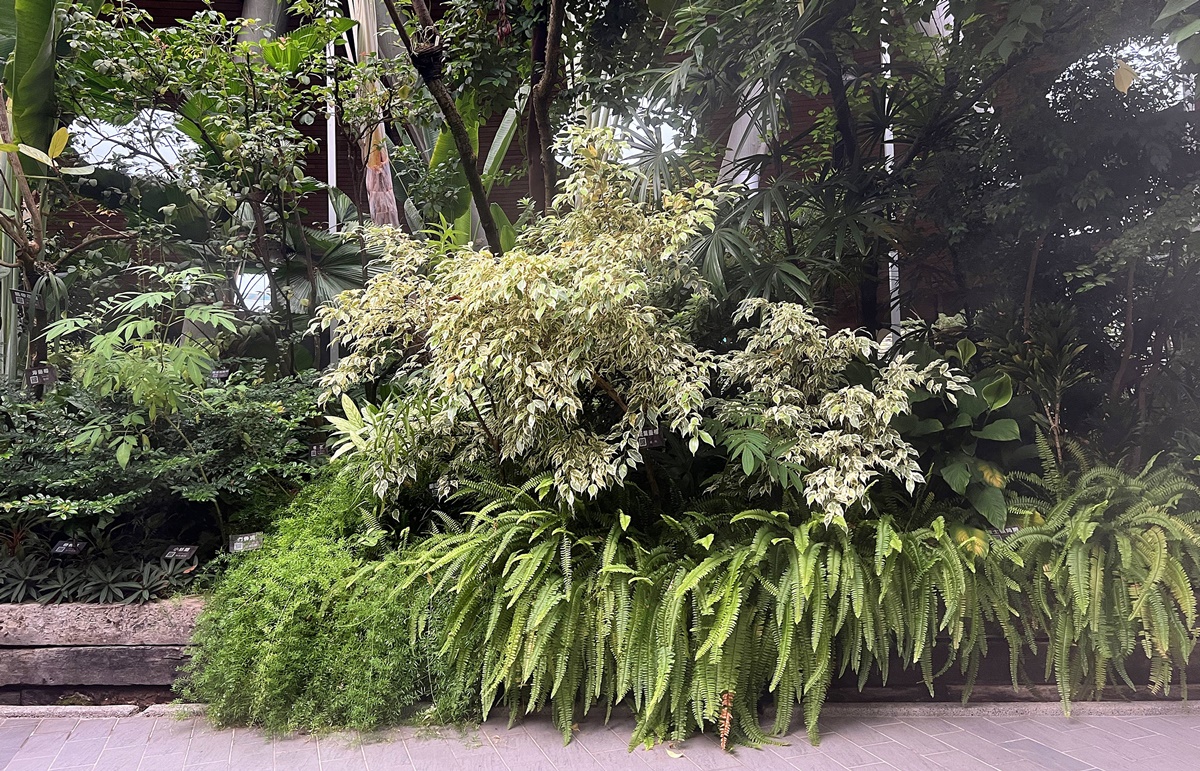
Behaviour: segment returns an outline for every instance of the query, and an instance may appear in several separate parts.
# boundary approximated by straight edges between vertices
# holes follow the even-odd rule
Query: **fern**
[[[1099,698],[1108,685],[1118,681],[1134,687],[1124,664],[1139,646],[1149,661],[1151,691],[1166,691],[1187,662],[1195,642],[1197,576],[1200,576],[1200,513],[1197,509],[1197,490],[1181,473],[1169,467],[1157,468],[1154,458],[1135,476],[1112,466],[1093,465],[1076,444],[1065,444],[1072,466],[1059,465],[1044,437],[1038,439],[1043,474],[1014,476],[1027,493],[1011,500],[1009,509],[1026,520],[1044,523],[1021,531],[1010,541],[1030,569],[1025,573],[1033,622],[1049,634],[1051,655],[1047,660],[1047,675],[1055,678],[1065,712],[1069,712],[1072,699],[1089,696]]]

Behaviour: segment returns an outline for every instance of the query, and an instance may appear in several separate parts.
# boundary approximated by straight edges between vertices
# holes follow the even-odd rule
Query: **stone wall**
[[[191,597],[137,605],[64,604],[60,605],[0,604],[0,688],[11,686],[38,687],[71,686],[168,686],[175,680],[204,600]]]

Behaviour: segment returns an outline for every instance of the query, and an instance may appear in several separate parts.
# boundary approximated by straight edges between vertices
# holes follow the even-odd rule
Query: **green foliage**
[[[1200,568],[1200,491],[1179,470],[1166,466],[1156,468],[1154,459],[1134,475],[1109,466],[1092,466],[1076,445],[1067,445],[1078,468],[1071,471],[1058,462],[1045,436],[1037,441],[1044,469],[1040,476],[1021,474],[1015,477],[1030,493],[1012,501],[1012,511],[1036,524],[1019,532],[1009,543],[1030,566],[1027,592],[1037,624],[1050,635],[1046,677],[1054,675],[1066,712],[1073,697],[1091,695],[1099,699],[1105,686],[1118,680],[1133,688],[1126,664],[1139,650],[1149,660],[1151,692],[1169,692],[1177,669],[1181,679],[1195,644],[1196,602]]]
[[[102,399],[65,381],[39,402],[20,392],[0,393],[0,459],[6,472],[0,482],[0,556],[44,560],[55,541],[72,538],[89,544],[85,554],[62,568],[85,572],[96,562],[124,572],[120,582],[135,581],[142,587],[157,585],[142,573],[158,563],[165,548],[178,543],[199,545],[202,560],[222,548],[227,530],[235,526],[258,530],[269,521],[263,506],[275,507],[311,476],[316,467],[309,456],[309,443],[322,437],[313,427],[319,416],[311,377],[266,382],[249,362],[224,385],[196,391],[182,401],[171,425],[146,426],[148,446],[138,446],[124,465],[114,452],[79,441],[82,435],[97,424],[117,424],[133,410],[125,399]],[[67,592],[52,601],[95,598]],[[56,568],[40,585],[49,587],[59,575]]]
[[[413,432],[405,445],[416,452],[395,455],[394,484],[415,477],[417,466],[438,454],[452,454],[468,462],[513,463],[527,473],[553,467],[559,488],[565,495],[595,494],[622,481],[641,461],[639,434],[662,423],[692,444],[701,441],[699,412],[707,392],[711,356],[691,344],[671,302],[683,287],[697,285],[682,248],[713,221],[714,191],[706,186],[668,197],[657,211],[626,198],[631,174],[614,162],[620,151],[610,135],[576,133],[572,139],[579,165],[558,205],[565,211],[529,228],[499,261],[489,253],[463,249],[444,259],[428,245],[382,229],[373,236],[390,257],[392,269],[372,282],[367,291],[344,294],[337,305],[320,311],[325,325],[338,321],[337,334],[349,352],[324,380],[337,393],[363,382],[402,373],[406,399],[433,407],[426,416],[394,429]],[[417,417],[405,406],[405,421]]]
[[[371,560],[370,532],[363,534],[360,493],[349,478],[332,474],[312,485],[291,505],[262,550],[236,556],[209,600],[194,637],[195,650],[182,691],[187,697],[207,703],[210,717],[219,724],[254,724],[277,730],[318,729],[334,725],[366,729],[397,721],[428,689],[429,658],[422,644],[408,642],[409,603],[395,601],[390,583],[380,580],[349,582]]]
[[[746,490],[751,496],[769,494],[777,487],[799,496],[827,525],[835,521],[844,526],[848,512],[856,507],[871,508],[865,494],[874,480],[882,476],[897,479],[910,491],[925,479],[916,462],[917,452],[891,423],[910,409],[911,394],[919,388],[957,403],[966,379],[952,372],[947,362],[938,359],[918,368],[903,355],[884,367],[871,368],[867,359],[878,355],[879,346],[869,338],[845,330],[831,334],[801,305],[752,300],[744,303],[734,320],[747,320],[759,314],[760,326],[743,331],[744,347],[724,355],[718,365],[727,396],[713,401],[718,436],[733,458],[741,456],[740,468],[732,464],[726,468],[725,489]]]
[[[630,743],[684,738],[695,729],[715,726],[731,693],[735,736],[752,743],[767,740],[759,726],[759,700],[770,695],[777,707],[774,733],[786,732],[795,705],[803,705],[806,724],[815,741],[817,716],[834,673],[848,669],[864,679],[876,667],[886,672],[892,652],[932,681],[932,649],[943,632],[971,678],[986,647],[985,633],[991,623],[1005,633],[1015,654],[1021,642],[1011,611],[1019,557],[999,543],[985,560],[952,538],[938,517],[929,527],[902,533],[886,519],[860,521],[852,531],[824,525],[806,515],[763,510],[711,515],[690,512],[643,530],[621,509],[603,513],[594,505],[572,507],[553,493],[553,478],[545,474],[518,488],[468,483],[461,494],[483,503],[464,529],[430,537],[398,563],[409,578],[397,588],[397,598],[427,583],[433,596],[449,595],[453,604],[438,638],[461,686],[479,689],[485,714],[501,700],[514,717],[546,707],[568,741],[576,718],[594,705],[631,704],[639,722]]]

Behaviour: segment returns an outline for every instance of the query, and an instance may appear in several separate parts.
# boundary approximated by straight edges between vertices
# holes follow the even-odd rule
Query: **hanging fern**
[[[1157,466],[1153,459],[1136,476],[1110,466],[1091,465],[1077,446],[1066,445],[1077,470],[1073,475],[1057,463],[1048,441],[1039,436],[1038,446],[1043,475],[1017,474],[1014,480],[1029,492],[1011,503],[1012,510],[1035,526],[1023,529],[1010,542],[1030,567],[1028,594],[1037,623],[1049,636],[1046,677],[1054,676],[1067,714],[1073,697],[1101,697],[1104,687],[1119,680],[1134,689],[1134,683],[1126,669],[1126,662],[1139,648],[1150,663],[1150,689],[1156,693],[1168,693],[1177,669],[1183,686],[1186,665],[1195,643],[1197,578],[1200,574],[1200,513],[1196,486],[1174,468]]]

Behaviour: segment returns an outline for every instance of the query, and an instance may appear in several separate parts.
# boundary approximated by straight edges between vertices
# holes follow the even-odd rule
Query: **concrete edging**
[[[889,717],[908,718],[931,717],[1043,717],[1064,716],[1059,702],[1009,702],[977,703],[965,705],[954,703],[873,703],[827,703],[822,707],[821,717]],[[1104,716],[1117,716],[1192,715],[1200,713],[1190,702],[1174,701],[1131,701],[1085,702],[1072,702],[1071,717]]]
[[[0,706],[0,719],[29,718],[41,719],[56,718],[67,718],[86,719],[130,717],[138,713],[140,709],[136,704],[123,705],[91,706],[74,705],[20,706]]]

